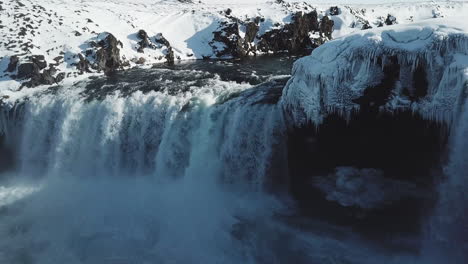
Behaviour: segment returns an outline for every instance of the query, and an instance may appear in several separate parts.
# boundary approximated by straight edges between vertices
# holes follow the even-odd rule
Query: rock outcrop
[[[165,56],[166,63],[170,65],[174,64],[175,60],[174,52],[172,47],[169,41],[160,33],[154,37],[150,38],[145,30],[139,30],[137,34],[138,39],[141,39],[138,43],[137,51],[142,54],[146,48],[155,50],[161,49]],[[140,57],[137,64],[141,64],[143,57]]]
[[[315,33],[320,31],[317,12],[315,10],[309,13],[299,12],[293,15],[291,23],[285,25],[281,28],[272,30],[265,33],[264,35],[260,36],[259,49],[264,52],[271,52],[275,53],[282,52],[287,52],[291,54],[304,54],[322,43],[322,41],[318,42],[310,38],[310,33]]]
[[[122,43],[118,40],[112,34],[108,33],[108,35],[102,40],[98,42],[99,49],[96,53],[96,60],[95,62],[98,69],[103,71],[107,75],[111,74],[121,68],[122,62],[120,56],[120,50],[118,46],[123,47]]]
[[[6,70],[7,72],[11,72],[10,73],[15,71],[17,67],[18,61],[19,63],[19,57],[15,55],[10,57],[10,61],[8,66]]]
[[[261,19],[258,16],[254,21],[246,22],[242,22],[237,20],[221,22],[219,30],[214,32],[213,41],[210,43],[217,57],[228,57],[230,56],[240,58],[255,54],[256,48],[254,42],[259,30],[259,23]],[[243,30],[244,37],[240,36]]]
[[[58,72],[52,63],[48,65],[43,55],[37,55],[25,56],[21,57],[16,55],[10,57],[10,61],[6,71],[11,74],[10,77],[14,79],[21,80],[26,80],[21,86],[32,87],[43,85],[49,85],[57,83],[63,80],[64,75]]]
[[[174,52],[168,40],[160,33],[155,37],[155,42],[159,44],[160,44],[161,49],[165,47],[165,50],[162,51],[165,53],[166,63],[170,65],[174,64],[175,60]]]
[[[278,25],[273,29],[259,36],[260,23],[264,22],[264,19],[257,17],[252,20],[243,21],[227,15],[228,21],[221,22],[218,30],[213,33],[214,37],[210,44],[214,51],[216,57],[227,57],[242,58],[251,55],[255,55],[259,52],[264,53],[281,53],[286,52],[293,55],[306,54],[332,37],[334,22],[326,16],[320,21],[315,10],[308,13],[298,12],[292,15],[292,21],[282,26]]]
[[[397,22],[396,17],[392,16],[393,15],[388,14],[386,19],[385,20],[385,24],[388,25],[392,25],[397,24]]]
[[[320,36],[328,39],[332,39],[332,34],[334,25],[334,21],[328,18],[328,16],[325,16],[321,19],[320,24]]]
[[[335,16],[340,14],[340,10],[339,10],[338,6],[332,6],[331,8],[330,6],[329,13],[331,16]]]
[[[148,36],[147,32],[144,30],[139,30],[137,34],[137,36],[140,40],[138,43],[139,47],[137,49],[138,52],[143,53],[144,53],[144,49],[147,48],[152,47],[151,42],[151,41]]]

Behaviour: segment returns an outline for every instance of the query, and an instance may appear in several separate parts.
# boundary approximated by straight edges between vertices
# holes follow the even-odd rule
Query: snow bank
[[[213,32],[217,30],[223,21],[227,21],[226,10],[230,9],[231,16],[242,21],[258,17],[263,18],[259,31],[259,35],[290,22],[292,14],[299,11],[309,12],[316,8],[320,18],[328,14],[335,23],[333,37],[336,38],[363,29],[364,24],[374,28],[381,25],[388,27],[383,21],[390,14],[396,18],[397,23],[404,24],[443,16],[448,17],[466,13],[468,6],[466,2],[439,2],[345,5],[351,1],[337,1],[339,10],[338,14],[332,15],[330,11],[331,1],[307,1],[303,2],[287,1],[279,2],[270,0],[236,1],[207,0],[184,3],[174,0],[111,0],[85,0],[81,1],[67,0],[43,0],[39,2],[31,0],[2,1],[0,11],[0,88],[15,90],[19,87],[19,82],[11,80],[11,74],[5,72],[13,55],[43,55],[48,65],[53,65],[59,72],[66,73],[68,78],[77,76],[76,64],[80,61],[77,54],[84,54],[90,47],[90,42],[103,32],[110,32],[123,44],[120,53],[122,59],[129,62],[128,67],[133,67],[141,64],[150,65],[164,61],[163,51],[146,49],[144,53],[139,53],[137,33],[140,29],[145,30],[151,38],[161,33],[171,44],[176,60],[190,60],[216,56],[210,43],[213,39]]]
[[[284,109],[290,113],[294,122],[299,125],[309,122],[319,124],[330,111],[349,113],[360,108],[365,98],[369,107],[375,107],[382,111],[412,110],[431,120],[450,121],[458,111],[466,96],[468,69],[468,24],[462,22],[464,18],[454,19],[435,19],[409,25],[398,25],[387,28],[359,32],[330,42],[314,50],[312,55],[298,60],[293,67],[293,75],[284,89],[282,101]],[[379,106],[376,98],[372,98],[372,94],[380,93],[377,89],[388,86],[390,81],[394,82],[388,95]],[[424,91],[414,91],[417,81]],[[393,65],[392,71],[386,68]],[[396,74],[395,78],[390,78],[392,74]]]

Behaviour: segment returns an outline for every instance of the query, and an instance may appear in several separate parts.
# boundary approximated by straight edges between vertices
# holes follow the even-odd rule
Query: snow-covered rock
[[[467,95],[468,65],[468,26],[461,17],[433,19],[409,25],[397,25],[390,27],[358,32],[327,43],[314,50],[312,55],[298,60],[293,67],[293,75],[284,90],[282,101],[285,110],[290,114],[294,123],[299,125],[309,122],[319,124],[328,113],[335,112],[350,113],[355,110],[363,108],[392,112],[402,110],[409,110],[420,113],[426,119],[450,121],[464,102]]]

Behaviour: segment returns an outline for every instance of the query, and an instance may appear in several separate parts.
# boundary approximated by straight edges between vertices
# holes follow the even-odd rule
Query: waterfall
[[[441,263],[442,261],[453,263],[465,263],[468,258],[468,95],[465,90],[460,97],[460,111],[457,115],[452,134],[449,150],[449,159],[445,169],[446,176],[442,181],[439,187],[439,200],[429,224],[429,236],[426,249],[426,255],[430,257],[429,263]]]
[[[224,82],[214,78],[209,84],[176,94],[154,91],[146,93],[139,91],[123,96],[117,91],[95,100],[85,96],[77,86],[57,93],[36,94],[13,107],[3,106],[0,126],[15,156],[16,166],[12,182],[36,187],[25,187],[24,198],[21,203],[10,202],[9,208],[17,208],[22,213],[1,215],[0,235],[9,238],[0,240],[0,263],[241,263],[250,258],[242,252],[243,245],[230,234],[241,221],[255,222],[256,218],[269,217],[280,205],[266,193],[269,183],[266,176],[275,158],[274,148],[282,144],[284,127],[280,108],[276,104],[262,102],[268,91],[260,88],[253,92],[246,90],[250,85]]]

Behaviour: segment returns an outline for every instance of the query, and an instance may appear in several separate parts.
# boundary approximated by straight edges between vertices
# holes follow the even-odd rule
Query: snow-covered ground
[[[143,57],[146,65],[164,61],[165,49],[147,49],[144,54],[137,52],[138,44],[137,32],[143,28],[151,38],[160,33],[171,43],[176,60],[188,60],[214,56],[214,51],[210,43],[213,39],[213,31],[218,29],[222,21],[227,21],[226,10],[231,9],[233,17],[244,20],[260,17],[264,19],[260,24],[259,34],[289,22],[292,14],[298,11],[309,12],[316,7],[320,18],[330,14],[330,7],[338,4],[340,14],[329,17],[335,22],[333,37],[337,38],[361,30],[366,23],[374,28],[381,24],[387,27],[384,22],[388,15],[395,17],[398,24],[406,24],[424,20],[431,20],[435,17],[461,17],[468,12],[468,2],[449,1],[442,2],[394,3],[378,4],[357,4],[353,1],[338,0],[333,4],[327,3],[332,1],[308,1],[304,2],[284,1],[280,4],[275,1],[257,0],[249,1],[245,0],[235,1],[207,0],[184,3],[174,0],[84,0],[80,1],[68,0],[9,0],[0,2],[0,88],[14,90],[19,88],[20,82],[14,81],[5,73],[12,55],[44,55],[48,64],[55,64],[58,71],[67,73],[67,77],[76,76],[77,70],[75,65],[79,60],[77,54],[84,53],[90,46],[90,41],[96,40],[104,32],[112,33],[122,44],[120,51],[121,58],[131,63],[128,67],[136,66],[139,59]]]

